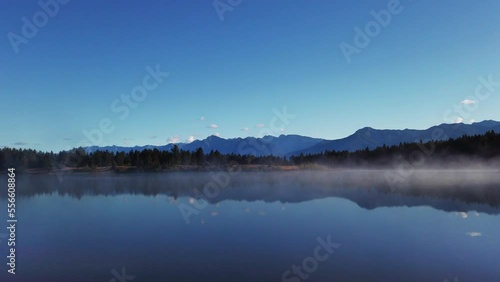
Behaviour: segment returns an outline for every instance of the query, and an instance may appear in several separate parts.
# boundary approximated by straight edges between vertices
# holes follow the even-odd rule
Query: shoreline
[[[483,166],[471,165],[455,166],[451,165],[445,166],[432,166],[413,168],[402,168],[395,166],[389,166],[375,167],[371,166],[345,167],[334,167],[319,165],[243,165],[221,166],[200,166],[182,165],[165,168],[149,168],[125,166],[114,167],[110,166],[106,167],[88,168],[66,168],[54,170],[55,169],[30,169],[16,170],[17,173],[38,174],[44,174],[49,175],[71,173],[86,173],[97,174],[113,172],[118,174],[125,173],[160,173],[183,172],[200,172],[223,171],[258,172],[284,172],[323,171],[348,172],[377,171],[440,171],[459,172],[461,171],[496,172],[500,173],[500,166]]]

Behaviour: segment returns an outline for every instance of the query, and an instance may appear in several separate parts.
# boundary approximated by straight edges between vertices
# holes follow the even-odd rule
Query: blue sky
[[[306,1],[288,0],[284,1],[244,0],[238,5],[236,0],[220,0],[218,7],[231,7],[220,16],[211,1],[73,1],[58,5],[58,10],[43,23],[43,10],[37,1],[1,1],[0,88],[1,103],[0,146],[60,151],[90,140],[82,132],[102,132],[92,136],[98,145],[142,145],[201,139],[214,133],[226,138],[263,135],[296,134],[332,139],[344,137],[365,126],[396,129],[425,128],[445,122],[492,119],[500,121],[500,86],[493,84],[493,92],[483,87],[480,97],[475,94],[482,77],[500,83],[500,22],[498,1],[408,1]],[[370,11],[388,10],[390,5],[397,5],[399,13],[391,13],[391,21],[374,32],[367,46],[356,47],[354,27],[364,30],[374,18]],[[142,100],[129,107],[128,114],[111,109],[115,99],[122,107],[121,97],[141,88],[144,78],[152,88]],[[33,24],[34,16],[42,23],[35,34],[23,35],[23,17]],[[284,109],[295,117],[284,124],[279,122],[271,126],[276,110]],[[148,76],[147,67],[170,73],[159,83]],[[340,47],[342,41],[359,49],[348,62]],[[14,34],[25,41],[12,44]],[[104,121],[107,131],[103,132],[99,126]]]

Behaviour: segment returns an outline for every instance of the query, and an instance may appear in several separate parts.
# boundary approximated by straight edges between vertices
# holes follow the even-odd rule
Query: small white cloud
[[[457,212],[456,214],[460,216],[465,219],[468,218],[468,214],[465,212]]]
[[[249,128],[247,127],[240,129],[243,131],[249,131]]]
[[[457,117],[457,119],[453,122],[456,123],[462,123],[463,122],[463,118],[461,117]]]
[[[201,121],[205,121],[206,118],[203,116],[202,116],[198,119]]]
[[[220,133],[218,132],[217,131],[214,135],[218,137],[220,136]]]
[[[482,236],[482,233],[478,232],[470,232],[466,233],[468,236],[473,237],[477,237]]]
[[[286,130],[284,128],[280,128],[280,132],[284,132]]]
[[[256,124],[256,128],[261,128],[265,127],[265,124],[259,123],[260,124]]]
[[[211,214],[211,216],[216,216],[220,214],[216,211],[212,211]]]
[[[171,136],[173,137],[169,137],[167,140],[167,141],[169,144],[172,143],[179,143],[181,139],[180,138],[179,136]]]
[[[460,104],[467,105],[475,104],[477,101],[472,100],[468,99],[464,99],[466,100],[462,100],[460,103]]]
[[[471,123],[475,123],[477,121],[474,119],[470,119],[469,122]]]
[[[208,126],[208,128],[215,129],[219,128],[218,127],[218,125],[216,124],[212,124]]]
[[[185,140],[187,141],[185,142],[190,143],[196,140],[196,137],[192,135],[190,136]]]

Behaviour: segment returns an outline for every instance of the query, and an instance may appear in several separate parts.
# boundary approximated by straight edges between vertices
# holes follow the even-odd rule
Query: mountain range
[[[412,129],[397,130],[377,129],[366,127],[358,130],[351,135],[341,139],[332,140],[296,135],[265,136],[261,138],[251,137],[226,139],[215,136],[210,136],[202,140],[196,140],[190,143],[167,144],[160,146],[151,145],[130,147],[114,146],[107,146],[103,147],[95,146],[85,148],[89,153],[98,150],[107,150],[111,152],[126,152],[146,149],[171,150],[175,144],[181,149],[191,151],[202,148],[205,153],[216,150],[224,154],[246,154],[258,156],[272,155],[279,156],[287,156],[319,153],[327,150],[348,151],[354,151],[367,148],[372,149],[385,145],[389,146],[397,144],[432,140],[437,141],[457,138],[464,135],[473,135],[482,134],[491,130],[500,133],[500,122],[488,120],[469,124],[460,123],[452,124],[442,124],[422,130]]]

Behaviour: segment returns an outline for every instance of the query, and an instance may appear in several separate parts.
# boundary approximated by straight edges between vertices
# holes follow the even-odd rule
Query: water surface
[[[500,281],[500,233],[498,172],[469,173],[460,179],[439,173],[431,184],[431,176],[407,179],[407,184],[392,187],[382,180],[382,172],[279,172],[230,174],[218,172],[180,173],[154,174],[66,174],[61,182],[53,175],[19,175],[18,182],[17,274],[14,279],[6,274],[6,245],[3,239],[1,245],[3,271],[0,281],[121,281],[114,275],[123,271],[135,281],[446,281]],[[318,239],[338,244],[328,258],[314,265],[310,259],[320,244]],[[303,266],[304,261],[309,272],[303,269],[301,275],[293,273],[293,265]],[[0,221],[6,222],[6,212],[1,212]],[[1,206],[6,207],[5,195],[1,195]]]

